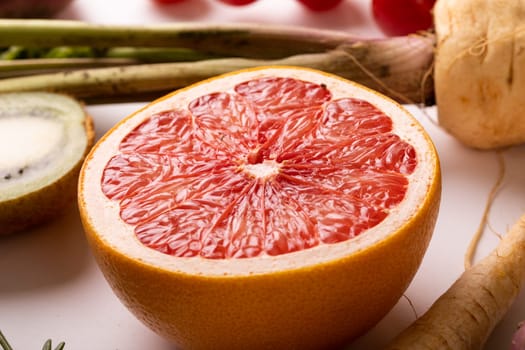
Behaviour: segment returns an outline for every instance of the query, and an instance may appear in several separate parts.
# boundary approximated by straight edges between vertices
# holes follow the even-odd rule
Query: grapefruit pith
[[[84,164],[79,182],[79,206],[84,228],[101,270],[118,297],[144,324],[186,349],[321,349],[343,344],[368,330],[393,307],[412,279],[424,255],[435,224],[440,199],[440,174],[438,157],[431,141],[416,120],[398,104],[368,89],[324,72],[292,67],[267,67],[240,71],[213,78],[165,96],[121,121],[98,142]]]

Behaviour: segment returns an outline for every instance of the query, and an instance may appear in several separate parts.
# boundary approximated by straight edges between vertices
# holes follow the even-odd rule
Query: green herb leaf
[[[47,339],[42,349],[43,350],[52,350],[52,343],[51,339]],[[65,345],[65,342],[61,342],[53,349],[56,350],[63,350]]]
[[[13,350],[12,348],[5,337],[1,331],[0,332],[0,346],[1,346],[3,350]]]
[[[51,341],[49,338],[44,344],[43,348],[41,349],[44,350],[52,350],[51,347]]]
[[[13,350],[13,349],[3,334],[0,329],[0,344],[1,350]],[[48,339],[44,344],[42,350],[53,350],[52,347],[52,343],[51,339]],[[55,348],[54,350],[63,350],[65,346],[65,342],[60,342]]]
[[[65,342],[60,342],[55,349],[56,350],[63,350],[65,346]]]

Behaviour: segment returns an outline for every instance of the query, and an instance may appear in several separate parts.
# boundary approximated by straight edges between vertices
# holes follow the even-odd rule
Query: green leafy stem
[[[49,338],[44,344],[42,348],[42,350],[63,350],[65,346],[65,342],[61,342],[54,348],[52,348],[52,342]],[[0,332],[0,346],[2,350],[13,350],[13,349],[1,331]]]

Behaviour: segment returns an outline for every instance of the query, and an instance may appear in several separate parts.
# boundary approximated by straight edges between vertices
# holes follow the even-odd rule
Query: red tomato
[[[321,12],[322,11],[326,11],[336,7],[343,0],[297,0],[301,3],[306,7],[313,11]]]
[[[183,2],[186,0],[152,0],[155,2],[161,4],[173,4]]]
[[[257,0],[219,0],[219,1],[229,5],[238,6],[240,6],[247,5],[256,1]]]
[[[374,19],[382,31],[387,35],[393,36],[400,35],[405,35],[422,30],[426,30],[432,28],[433,24],[433,20],[431,12],[436,0],[372,0],[372,11]]]

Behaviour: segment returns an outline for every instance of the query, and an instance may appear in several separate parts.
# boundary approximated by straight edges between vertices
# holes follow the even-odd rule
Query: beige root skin
[[[481,149],[493,149],[518,144],[525,142],[525,48],[525,0],[493,1],[459,0],[439,0],[434,7],[434,19],[437,38],[436,58],[434,74],[439,123],[443,127],[460,141],[468,146]]]
[[[385,348],[389,350],[432,349],[470,350],[481,349],[497,323],[504,317],[520,291],[525,277],[525,215],[523,215],[504,237],[491,254],[464,272],[460,278],[433,304],[429,310],[396,338]]]

